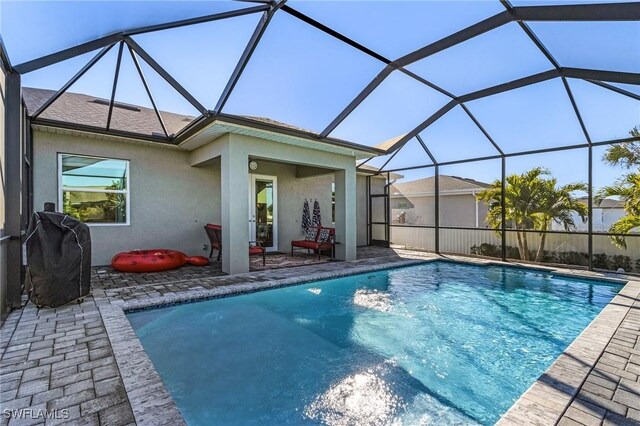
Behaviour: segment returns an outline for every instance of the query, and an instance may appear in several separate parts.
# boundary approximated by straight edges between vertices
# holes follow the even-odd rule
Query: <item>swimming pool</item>
[[[484,267],[440,261],[425,264],[194,303],[131,313],[127,316],[185,420],[191,425],[308,424],[493,424],[579,334],[623,286],[598,281],[569,279],[531,270],[491,266]]]

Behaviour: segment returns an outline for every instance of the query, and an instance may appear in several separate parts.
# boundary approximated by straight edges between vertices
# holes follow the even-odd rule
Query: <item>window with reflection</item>
[[[129,184],[128,180],[129,166],[129,161],[125,160],[103,158],[63,154],[59,154],[59,202],[62,212],[89,224],[129,224],[128,208],[129,202]]]

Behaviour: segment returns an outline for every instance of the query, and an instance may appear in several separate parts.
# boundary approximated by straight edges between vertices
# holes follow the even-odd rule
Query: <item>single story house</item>
[[[601,201],[600,203],[594,202],[592,207],[593,211],[591,220],[594,232],[608,232],[613,224],[620,219],[626,216],[624,208],[624,202],[622,201],[608,198]],[[572,213],[572,217],[576,225],[576,231],[587,232],[589,227],[589,223],[583,221],[576,213]],[[553,221],[552,226],[552,230],[564,231],[564,226]],[[588,206],[588,197],[582,197],[578,200]]]
[[[163,131],[154,109],[119,103],[114,104],[111,122],[112,134],[89,131],[64,123],[79,123],[88,128],[104,128],[109,106],[108,100],[66,91],[39,116],[37,123],[32,123],[33,173],[33,204],[36,211],[41,210],[45,202],[55,202],[58,210],[77,215],[91,226],[93,265],[107,265],[115,253],[134,249],[163,248],[177,249],[193,255],[208,254],[208,240],[202,226],[209,223],[221,224],[223,229],[222,270],[230,274],[249,271],[248,244],[260,234],[261,239],[268,241],[268,250],[289,251],[290,241],[302,238],[301,221],[304,200],[319,200],[324,225],[336,227],[337,259],[352,260],[356,258],[356,245],[367,245],[367,175],[356,172],[356,161],[381,154],[378,149],[342,141],[328,142],[304,136],[304,130],[263,118],[228,116],[199,127],[177,145],[145,141],[128,137],[126,131],[152,136]],[[23,88],[23,98],[28,112],[33,113],[56,92],[42,89]],[[176,133],[194,118],[160,111],[168,133]],[[386,182],[383,177],[378,177],[381,187]]]
[[[488,228],[486,221],[487,208],[486,204],[478,200],[476,195],[491,185],[471,179],[455,176],[439,175],[440,213],[439,220],[441,226],[450,226],[470,228]],[[404,182],[392,183],[389,195],[390,199],[391,223],[395,225],[431,226],[435,225],[435,176]]]

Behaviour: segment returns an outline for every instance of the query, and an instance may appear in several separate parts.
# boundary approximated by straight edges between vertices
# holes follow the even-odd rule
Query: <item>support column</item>
[[[356,178],[355,165],[343,170],[335,170],[335,212],[336,242],[341,243],[336,246],[336,258],[342,260],[356,260],[356,247],[357,243],[356,236]]]
[[[588,162],[589,160],[588,169],[588,258],[588,269],[593,271],[593,150],[592,146],[589,146],[588,151]]]
[[[6,301],[7,305],[15,308],[20,306],[21,290],[22,251],[21,242],[22,238],[21,233],[22,173],[22,132],[21,121],[22,115],[21,92],[20,86],[21,84],[20,75],[15,73],[8,73],[6,77],[5,132],[5,203],[5,234],[11,237],[7,245],[7,288]]]
[[[249,225],[248,221],[249,215],[249,192],[248,154],[241,144],[234,144],[231,137],[222,148],[221,163],[221,208],[223,249],[222,256],[222,271],[229,274],[249,272]]]

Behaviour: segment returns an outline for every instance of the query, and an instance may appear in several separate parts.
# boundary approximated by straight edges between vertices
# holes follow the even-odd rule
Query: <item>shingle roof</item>
[[[401,134],[379,144],[375,145],[375,147],[386,151],[394,145],[399,141],[405,136],[405,134]]]
[[[618,200],[606,198],[599,203],[594,201],[593,206],[595,208],[624,208],[624,200]],[[588,204],[588,197],[582,197],[578,200],[585,204]]]
[[[481,190],[490,187],[489,184],[471,179],[455,176],[439,175],[439,188],[440,192],[450,191]],[[435,192],[435,177],[429,177],[412,181],[395,184],[391,186],[391,195],[404,195],[426,193],[430,193]]]
[[[108,114],[109,104],[108,100],[82,94],[65,92],[39,116],[39,118],[86,125],[105,129]],[[111,128],[146,135],[164,137],[163,130],[153,109],[139,106],[120,103],[116,103],[113,108]],[[46,101],[56,93],[52,90],[25,87],[22,92],[29,114],[32,114]],[[169,134],[176,133],[192,121],[194,117],[161,111],[161,115]]]
[[[105,128],[109,109],[109,100],[72,92],[65,92],[38,117],[40,118],[64,122],[81,124],[94,127]],[[111,125],[112,129],[153,136],[164,136],[163,132],[154,109],[135,105],[120,103],[114,103]],[[33,114],[36,110],[55,94],[53,90],[25,87],[22,92],[29,114]],[[176,133],[191,122],[196,117],[160,111],[169,135]],[[294,130],[309,133],[314,133],[308,130],[264,117],[242,116],[245,118]]]

